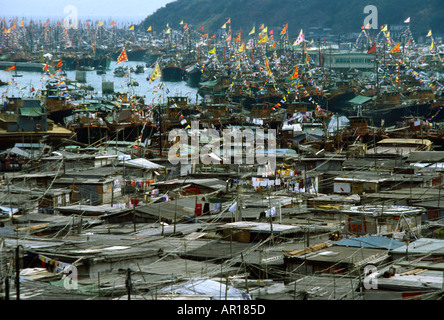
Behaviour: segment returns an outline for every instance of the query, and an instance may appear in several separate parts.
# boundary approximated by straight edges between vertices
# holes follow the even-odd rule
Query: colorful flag
[[[49,70],[49,66],[47,61],[46,64],[44,68],[43,67],[43,71],[48,71]]]
[[[240,32],[236,39],[235,40],[235,41],[240,42],[241,40],[241,32]]]
[[[393,53],[400,52],[400,43],[398,42],[392,49],[390,52]]]
[[[386,32],[387,30],[387,25],[385,25],[381,27],[381,31]]]
[[[290,80],[298,78],[299,74],[298,73],[298,67],[296,67],[295,71],[293,73],[288,79]]]
[[[57,64],[56,67],[57,68],[61,68],[62,66],[62,59],[60,59]]]
[[[231,23],[231,19],[229,18],[226,23],[226,24],[230,24]]]
[[[376,42],[367,52],[367,54],[376,53],[377,48],[376,46]]]
[[[16,64],[15,64],[9,68],[6,69],[6,71],[15,71],[16,69]]]
[[[298,37],[294,43],[293,46],[295,46],[303,42],[304,40],[304,34],[302,28]]]
[[[261,30],[264,29],[264,28],[265,27],[263,23],[259,29]]]
[[[266,43],[267,41],[267,35],[266,34],[257,42],[260,43]]]
[[[98,24],[98,26],[103,26],[103,21],[100,21]]]
[[[288,24],[286,24],[286,27],[285,25],[283,29],[280,33],[280,35],[286,34],[287,32]]]
[[[211,36],[211,39],[216,39],[216,34],[215,34]]]
[[[122,63],[120,62],[128,61],[128,59],[125,48],[124,47],[121,53],[118,58],[117,63]]]
[[[214,54],[215,52],[215,47],[212,48],[212,49],[207,52],[210,54]]]
[[[239,49],[238,51],[240,52],[244,52],[245,48],[245,43],[242,43],[242,44]]]
[[[161,72],[160,67],[158,63],[156,63],[156,65],[150,77],[149,81],[150,83],[154,80],[161,77]]]

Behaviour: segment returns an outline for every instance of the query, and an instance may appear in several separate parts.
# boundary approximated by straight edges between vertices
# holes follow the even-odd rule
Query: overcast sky
[[[5,17],[16,17],[20,18],[25,17],[61,17],[65,17],[70,11],[65,12],[65,7],[72,5],[77,8],[78,15],[80,20],[90,17],[101,17],[105,18],[112,17],[113,19],[133,17],[140,20],[153,13],[158,9],[175,0],[0,0],[0,16]]]

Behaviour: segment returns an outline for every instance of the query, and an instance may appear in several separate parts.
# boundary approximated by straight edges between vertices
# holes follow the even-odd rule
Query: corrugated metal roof
[[[378,236],[364,236],[366,237],[361,237],[345,239],[333,242],[332,243],[336,245],[343,246],[373,248],[396,249],[406,244],[405,243],[392,239],[384,237]]]
[[[444,240],[428,238],[420,238],[413,242],[408,245],[408,254],[424,254],[431,253],[440,254],[440,255],[444,254]],[[407,252],[407,243],[405,245],[396,249],[391,252],[395,253],[402,254]]]

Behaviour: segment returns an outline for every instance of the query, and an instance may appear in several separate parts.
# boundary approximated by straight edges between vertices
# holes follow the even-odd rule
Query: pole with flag
[[[158,62],[156,62],[156,64],[151,75],[149,79],[149,83],[150,83],[154,80],[161,77],[161,72],[160,67]]]
[[[123,49],[117,60],[117,64],[122,63],[120,62],[128,61],[128,59],[125,48],[123,48]]]

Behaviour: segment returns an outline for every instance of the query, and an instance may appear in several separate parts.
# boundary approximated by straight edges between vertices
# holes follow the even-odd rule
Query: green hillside
[[[324,28],[330,28],[332,33],[344,33],[359,32],[365,18],[364,7],[370,4],[376,6],[378,10],[378,25],[402,25],[404,20],[409,17],[411,18],[411,30],[416,35],[425,35],[429,29],[433,29],[435,35],[444,34],[444,5],[443,0],[376,0],[370,1],[346,0],[230,0],[177,0],[159,9],[153,14],[144,19],[139,27],[144,29],[151,25],[154,30],[164,30],[167,24],[174,28],[180,28],[179,22],[183,21],[196,29],[203,25],[206,32],[215,32],[230,18],[233,31],[243,30],[248,33],[254,25],[258,27],[262,24],[277,31],[281,30],[282,26],[288,23],[290,36],[296,37],[301,28],[307,29],[315,27]]]

